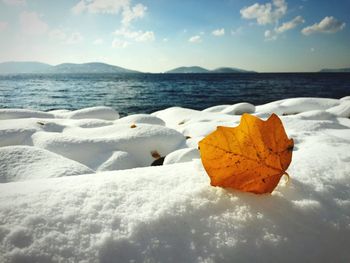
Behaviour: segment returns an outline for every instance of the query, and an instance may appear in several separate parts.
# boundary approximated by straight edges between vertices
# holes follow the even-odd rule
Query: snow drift
[[[113,109],[102,107],[95,109],[81,110],[74,114],[68,111],[54,111],[47,113],[12,109],[0,110],[0,244],[0,262],[234,262],[350,262],[348,246],[350,242],[350,105],[348,99],[294,98],[256,106],[246,103],[213,107],[203,111],[179,108],[170,108],[149,115],[143,114],[118,119],[119,115]],[[292,162],[288,170],[292,180],[288,183],[281,182],[272,194],[259,196],[232,190],[212,187],[199,159],[197,142],[219,126],[237,126],[242,112],[249,112],[265,118],[272,112],[277,112],[282,120],[289,137],[294,138],[295,146]],[[151,163],[161,157],[165,157],[164,166],[150,167]]]

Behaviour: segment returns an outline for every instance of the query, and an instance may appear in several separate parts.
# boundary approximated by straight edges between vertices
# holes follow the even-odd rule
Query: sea
[[[339,98],[350,95],[350,73],[268,73],[238,74],[233,74],[88,74],[36,74],[0,75],[0,108],[22,108],[46,111],[57,109],[67,109],[72,110],[101,105],[113,107],[123,116],[138,113],[151,113],[168,107],[177,106],[201,110],[215,105],[232,104],[243,102],[247,102],[258,105],[282,99],[296,97],[314,97]]]

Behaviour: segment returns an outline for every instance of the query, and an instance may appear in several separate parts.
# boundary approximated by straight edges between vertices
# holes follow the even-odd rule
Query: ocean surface
[[[28,74],[16,75],[0,75],[0,108],[28,108],[46,111],[56,109],[78,109],[86,107],[103,105],[113,107],[123,115],[138,113],[149,113],[172,106],[179,106],[202,110],[211,106],[225,104],[232,104],[240,102],[249,102],[257,105],[281,99],[295,97],[320,97],[339,98],[350,95],[350,73],[260,73],[256,74],[128,74],[124,75],[108,74],[85,74],[45,75]]]

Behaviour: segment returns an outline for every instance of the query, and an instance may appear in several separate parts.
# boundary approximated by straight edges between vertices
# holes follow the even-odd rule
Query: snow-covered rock
[[[249,103],[243,102],[242,103],[238,103],[225,108],[225,109],[222,110],[221,113],[232,115],[241,115],[244,113],[254,113],[255,111],[255,106]]]
[[[103,110],[99,113],[90,114],[96,109],[69,111],[60,110],[47,113],[28,112],[23,115],[17,113],[0,120],[0,177],[4,183],[0,184],[0,262],[131,262],[341,262],[350,262],[350,253],[348,247],[350,240],[350,125],[348,96],[341,99],[307,98],[287,99],[256,106],[253,114],[266,119],[273,112],[279,114],[287,133],[295,142],[292,161],[288,171],[291,180],[286,184],[283,179],[271,195],[255,195],[232,190],[212,187],[199,159],[198,141],[220,126],[237,126],[241,117],[226,104],[200,111],[175,107],[149,114],[139,114],[117,119],[114,110]],[[165,156],[164,165],[159,167],[149,167],[154,160]]]
[[[268,114],[275,113],[281,115],[290,115],[308,111],[317,110],[325,110],[332,107],[337,106],[341,103],[340,100],[335,99],[321,98],[289,98],[291,99],[286,99],[269,103],[262,105],[256,107],[256,112],[261,113],[259,114],[266,113],[270,113]]]
[[[44,112],[26,109],[0,109],[0,120],[9,119],[13,119],[32,118],[53,118],[54,116],[53,114]]]
[[[147,114],[133,114],[135,115],[130,115],[119,119],[119,120],[116,121],[116,123],[127,123],[132,125],[133,124],[141,123],[148,124],[159,125],[164,126],[165,124],[165,122],[161,119],[151,115]]]
[[[218,106],[213,106],[205,109],[201,111],[206,112],[213,112],[216,113],[214,112],[218,113],[221,112],[226,109],[226,108],[232,106],[230,105],[216,105]]]
[[[119,118],[119,113],[112,108],[103,106],[97,106],[99,107],[94,107],[86,108],[65,113],[60,112],[58,116],[62,117],[63,116],[73,119],[94,119],[111,120],[115,120]]]
[[[177,163],[188,162],[194,160],[192,159],[196,159],[200,158],[199,152],[197,148],[185,148],[173,152],[166,156],[163,164],[165,165]]]
[[[155,160],[154,153],[156,152],[161,156],[165,156],[171,152],[185,146],[185,137],[180,133],[172,129],[157,125],[139,124],[135,127],[125,124],[116,124],[107,126],[95,128],[85,128],[75,127],[65,129],[63,133],[43,132],[37,132],[32,137],[33,145],[53,152],[61,155],[65,157],[79,162],[93,169],[97,169],[101,165],[110,158],[114,151],[122,151],[130,153],[135,159],[138,166],[134,167],[148,166]]]
[[[339,117],[350,118],[350,100],[343,100],[340,105],[332,107],[332,108],[327,109],[327,112],[335,115]]]
[[[39,148],[27,146],[10,146],[8,147],[0,147],[0,183],[1,183],[34,179],[49,178],[67,176],[91,173],[95,172],[94,171],[83,165],[74,161],[48,151]]]
[[[99,166],[97,170],[101,171],[122,170],[135,168],[140,166],[133,155],[127,152],[123,151],[115,151],[115,153],[114,151],[108,160],[107,160]]]

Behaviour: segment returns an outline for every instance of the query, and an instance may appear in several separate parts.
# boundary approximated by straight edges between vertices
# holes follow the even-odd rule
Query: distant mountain
[[[140,72],[132,70],[127,69],[120,67],[98,62],[78,64],[69,63],[65,63],[54,66],[38,62],[5,62],[0,64],[0,74],[16,74],[29,73],[52,74],[75,74],[80,73],[84,74],[107,73],[140,73]]]
[[[52,68],[52,66],[48,64],[37,62],[2,62],[4,63],[0,63],[0,74],[16,74],[33,73],[37,73],[44,72]]]
[[[98,73],[140,73],[140,72],[127,69],[120,67],[107,64],[103,63],[94,62],[90,63],[76,64],[70,63],[66,63],[60,64],[49,69],[48,73],[74,73],[72,74],[83,73],[91,74]]]
[[[191,67],[180,67],[164,72],[167,73],[199,73],[209,73],[209,70],[206,69],[198,66],[193,66]]]
[[[256,73],[253,71],[249,71],[235,68],[227,67],[221,67],[216,69],[215,69],[210,72],[213,73]]]
[[[350,68],[341,68],[337,69],[323,69],[319,72],[326,72],[324,73],[328,72],[332,73],[341,72],[339,73],[344,72],[350,72]]]
[[[165,72],[166,73],[178,73],[176,74],[185,73],[189,73],[193,74],[198,73],[253,73],[253,71],[248,71],[240,69],[233,68],[227,67],[223,67],[212,70],[210,70],[197,66],[193,66],[191,67],[181,67],[170,70]]]

